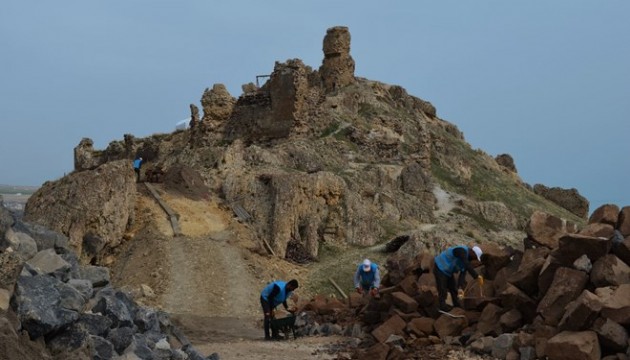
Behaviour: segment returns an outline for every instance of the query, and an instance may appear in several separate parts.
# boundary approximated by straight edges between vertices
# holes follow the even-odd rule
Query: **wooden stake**
[[[345,293],[336,283],[333,279],[329,277],[328,279],[336,289],[341,295],[344,299],[348,299],[348,297]]]

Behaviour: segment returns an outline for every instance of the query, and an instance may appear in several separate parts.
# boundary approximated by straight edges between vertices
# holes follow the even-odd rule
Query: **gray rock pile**
[[[205,358],[193,348],[177,328],[172,325],[166,313],[138,305],[127,293],[115,289],[110,285],[109,270],[105,267],[81,265],[77,256],[68,246],[68,238],[38,225],[14,220],[5,208],[0,206],[0,347],[9,359],[119,359],[200,360]],[[213,359],[217,359],[219,355],[213,354]]]

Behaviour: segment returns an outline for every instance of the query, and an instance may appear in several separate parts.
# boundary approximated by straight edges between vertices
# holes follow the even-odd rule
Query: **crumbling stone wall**
[[[319,70],[323,83],[324,87],[327,92],[331,92],[350,84],[354,81],[354,77],[355,63],[353,59],[350,55],[350,42],[351,38],[350,33],[347,27],[338,26],[329,28],[323,42],[324,59],[322,65]]]
[[[283,63],[277,62],[268,82],[256,93],[246,93],[239,97],[226,130],[226,136],[231,139],[242,138],[247,141],[262,141],[277,138],[287,137],[294,128],[305,121],[306,105],[309,91],[308,82],[308,77],[312,70],[299,59],[293,59]]]

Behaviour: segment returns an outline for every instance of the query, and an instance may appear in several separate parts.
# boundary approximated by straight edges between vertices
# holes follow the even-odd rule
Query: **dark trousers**
[[[461,307],[457,296],[457,288],[455,278],[454,276],[448,276],[441,271],[436,265],[434,268],[434,272],[438,294],[439,306],[441,310],[447,310],[446,301],[447,295],[447,291],[450,292],[454,306]]]
[[[270,303],[262,298],[262,296],[261,295],[260,302],[263,310],[264,316],[264,329],[265,339],[267,339],[271,338],[270,333],[271,314],[273,309]],[[273,334],[274,337],[280,335],[274,329]]]

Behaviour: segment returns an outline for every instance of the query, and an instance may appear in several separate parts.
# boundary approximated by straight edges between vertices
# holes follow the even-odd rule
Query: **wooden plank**
[[[145,182],[144,184],[163,210],[164,210],[169,218],[174,234],[174,236],[178,236],[182,235],[181,228],[180,228],[177,215],[170,207],[160,196],[156,189],[149,183]]]
[[[275,253],[271,247],[265,239],[262,239],[263,243],[264,243],[265,247],[270,254],[275,257]]]
[[[329,277],[328,279],[332,284],[335,288],[341,295],[344,299],[348,299],[348,297],[345,293],[337,284],[333,279]]]

